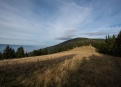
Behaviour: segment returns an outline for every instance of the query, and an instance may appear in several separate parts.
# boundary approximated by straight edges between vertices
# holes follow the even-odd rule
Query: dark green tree
[[[110,35],[106,36],[105,42],[103,43],[99,43],[99,44],[95,46],[99,52],[111,55],[117,56],[121,56],[121,30],[118,35],[117,34],[117,38],[115,35],[109,36]]]
[[[14,58],[16,57],[16,54],[13,48],[11,48],[11,57]]]
[[[14,48],[13,50],[10,46],[9,48],[9,45],[7,45],[3,53],[3,57],[4,59],[15,58],[15,53]]]
[[[25,56],[24,54],[24,50],[23,47],[19,47],[16,52],[16,56],[17,58],[21,58]]]
[[[38,50],[34,50],[33,52],[33,56],[38,56]]]
[[[0,60],[3,59],[3,56],[1,52],[0,53]]]
[[[117,36],[115,43],[115,51],[116,55],[121,56],[121,30]]]
[[[24,56],[27,57],[29,57],[28,53],[26,52]]]

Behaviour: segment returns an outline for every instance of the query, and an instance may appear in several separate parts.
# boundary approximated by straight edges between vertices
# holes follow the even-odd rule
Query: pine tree
[[[116,39],[116,44],[120,49],[121,45],[121,31],[120,31]]]
[[[0,53],[0,60],[3,59],[3,56],[1,52]]]
[[[15,58],[15,53],[14,48],[13,50],[10,46],[9,48],[9,45],[7,45],[3,53],[3,58],[7,59],[11,58]]]
[[[17,57],[16,56],[16,53],[15,53],[14,49],[10,48],[11,52],[10,50],[11,56],[13,58]]]
[[[38,56],[38,50],[34,50],[33,52],[33,56]]]
[[[28,57],[29,56],[27,52],[25,53],[25,57]]]
[[[107,35],[105,41],[107,44],[108,39]]]
[[[23,47],[19,47],[16,52],[16,57],[20,58],[24,57],[24,51]]]
[[[121,56],[121,31],[120,31],[116,39],[116,44],[115,42],[116,49],[115,52],[116,50],[116,55]]]

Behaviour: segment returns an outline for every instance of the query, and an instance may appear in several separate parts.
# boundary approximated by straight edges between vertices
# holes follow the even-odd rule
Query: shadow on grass
[[[85,58],[84,57],[82,61],[81,61],[79,66],[77,70],[75,70],[77,71],[67,72],[71,74],[68,75],[68,84],[63,84],[63,87],[121,87],[121,58],[112,57],[104,56],[106,55],[99,56],[93,55],[88,58],[90,59]]]
[[[68,55],[60,57],[53,59],[46,60],[34,62],[29,62],[22,64],[15,64],[7,66],[0,66],[0,87],[11,87],[15,86],[16,87],[16,86],[23,87],[20,83],[16,83],[16,78],[17,80],[19,76],[25,77],[26,79],[26,77],[29,78],[29,74],[30,75],[36,71],[39,71],[41,73],[45,71],[48,67],[51,67],[66,60],[68,60],[72,58],[74,58],[72,57],[76,55],[74,54],[70,55]],[[17,84],[19,85],[16,85]]]
[[[59,83],[61,83],[61,87],[121,87],[121,58],[108,56],[104,55],[99,56],[93,55],[87,58],[83,58],[82,61],[81,59],[78,67],[76,70],[65,70],[67,76]],[[28,63],[22,64],[24,65],[18,65],[20,64],[10,66],[0,67],[0,87],[21,87],[26,86],[21,84],[21,81],[17,83],[16,80],[20,75],[25,78],[29,78],[33,72],[38,71],[41,73],[43,73],[46,69],[54,67],[56,73],[56,68],[59,68],[55,66],[57,65],[57,64],[69,59],[73,58],[76,55],[72,54],[72,55],[68,55],[56,58],[57,59],[52,59],[41,61],[34,62]],[[54,78],[53,78],[51,82],[46,86],[48,87],[59,87]],[[27,84],[27,87],[29,86],[32,87],[36,87],[35,85]],[[31,79],[31,77],[29,80],[34,83],[35,78]],[[66,80],[66,82],[65,84],[63,80]],[[41,87],[45,87],[44,85]],[[43,81],[42,83],[44,83]],[[55,85],[54,83],[55,81]],[[23,79],[22,80],[23,82]]]

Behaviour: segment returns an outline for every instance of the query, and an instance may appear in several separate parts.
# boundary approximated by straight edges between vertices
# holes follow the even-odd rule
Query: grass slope
[[[121,58],[117,57],[114,57],[106,55],[101,54],[96,52],[95,48],[94,48],[90,46],[82,46],[84,47],[79,47],[71,50],[54,54],[49,55],[39,56],[27,58],[18,59],[0,60],[0,87],[121,87]]]

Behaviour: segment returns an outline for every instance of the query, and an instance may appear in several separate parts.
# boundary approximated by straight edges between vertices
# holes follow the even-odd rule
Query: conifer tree
[[[24,57],[24,51],[23,47],[19,47],[16,52],[16,57],[20,58]]]
[[[28,57],[29,56],[27,52],[25,53],[25,57]]]
[[[0,52],[0,60],[3,59],[2,54],[2,52]]]
[[[14,48],[13,50],[10,46],[9,48],[9,45],[7,45],[3,53],[3,57],[4,59],[15,58],[15,53]]]
[[[121,31],[120,31],[116,39],[116,45],[115,43],[116,49],[116,55],[121,56]]]

